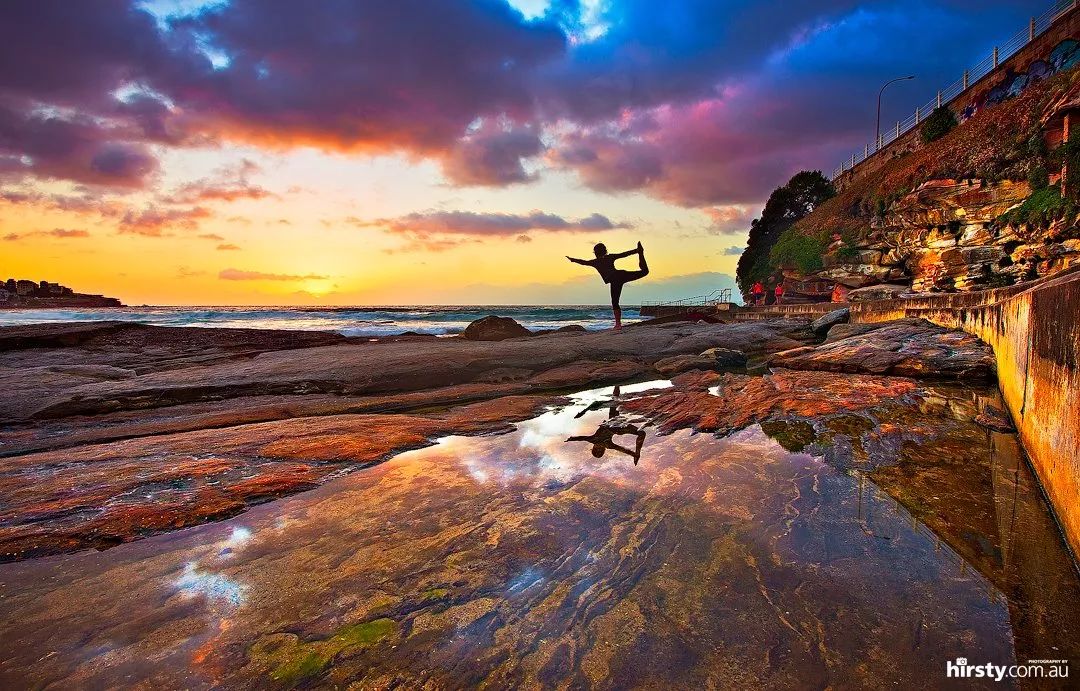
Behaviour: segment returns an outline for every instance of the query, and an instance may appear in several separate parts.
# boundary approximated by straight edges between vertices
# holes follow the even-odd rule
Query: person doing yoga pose
[[[612,399],[593,403],[575,415],[575,420],[592,411],[608,408],[608,419],[601,423],[597,430],[593,434],[586,436],[573,436],[568,438],[566,442],[590,442],[592,446],[591,453],[596,458],[602,458],[606,451],[610,450],[625,454],[632,457],[634,465],[638,465],[641,457],[641,452],[647,433],[634,424],[627,423],[620,423],[617,417],[617,410],[620,394],[620,386],[615,386],[613,392]],[[636,443],[633,450],[616,443],[613,438],[625,435],[635,435]]]
[[[621,329],[621,316],[620,299],[623,286],[627,283],[647,276],[649,272],[642,245],[639,241],[634,250],[619,253],[609,254],[606,247],[603,243],[599,243],[594,246],[595,259],[587,260],[578,259],[567,256],[570,261],[582,265],[591,266],[597,270],[604,282],[610,285],[610,291],[616,330]],[[614,264],[617,259],[633,255],[639,254],[639,271],[630,271],[617,269]]]

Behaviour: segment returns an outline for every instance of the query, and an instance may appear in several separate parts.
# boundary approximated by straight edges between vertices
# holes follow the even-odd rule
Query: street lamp
[[[910,75],[893,79],[883,84],[879,91],[877,109],[876,135],[875,142],[875,150],[880,150],[881,146],[880,121],[881,111],[881,102],[882,94],[887,86],[895,82],[915,79],[915,75]]]

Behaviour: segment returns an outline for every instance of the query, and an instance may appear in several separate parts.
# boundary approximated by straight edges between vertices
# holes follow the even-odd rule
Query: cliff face
[[[855,288],[878,283],[908,283],[914,292],[968,291],[1013,284],[1020,281],[1054,274],[1080,262],[1080,236],[1075,218],[1059,218],[1047,222],[1009,223],[1001,219],[1032,197],[1032,187],[1027,181],[1005,181],[931,179],[890,205],[883,216],[870,219],[865,232],[850,246],[841,239],[830,242],[823,257],[824,269],[815,275]]]
[[[1074,69],[1031,86],[1015,98],[979,112],[943,138],[896,156],[872,174],[843,185],[839,193],[791,229],[821,250],[821,262],[811,270],[774,250],[773,265],[788,279],[820,278],[853,288],[885,283],[902,285],[915,292],[966,291],[1008,285],[1024,280],[1052,275],[1080,263],[1080,206],[1077,202],[1076,172],[1067,170],[1080,149],[1080,128],[1072,127],[1072,136],[1066,136],[1071,121],[1080,124],[1080,74]]]

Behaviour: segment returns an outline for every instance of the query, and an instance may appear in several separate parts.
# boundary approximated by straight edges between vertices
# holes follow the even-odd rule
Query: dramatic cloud
[[[517,118],[530,116],[534,99],[529,87],[534,70],[565,54],[566,36],[552,21],[526,22],[511,6],[497,1],[416,0],[364,3],[298,4],[289,0],[234,0],[172,23],[173,32],[200,38],[227,58],[217,69],[169,75],[154,83],[193,113],[200,127],[228,136],[276,146],[303,143],[346,150],[440,152],[457,140],[480,114],[501,112]]]
[[[20,112],[5,106],[0,91],[0,182],[24,179],[28,177],[69,180],[85,184],[132,188],[142,186],[146,178],[157,170],[159,163],[144,144],[109,140],[116,132],[110,127],[82,114],[70,114],[65,117],[57,114],[38,112]]]
[[[40,179],[125,191],[157,184],[163,149],[236,141],[277,149],[307,146],[352,153],[395,153],[437,161],[452,184],[499,186],[530,183],[548,166],[574,171],[586,186],[602,192],[639,191],[682,206],[755,204],[799,168],[830,168],[869,137],[876,91],[882,80],[896,74],[918,74],[917,86],[898,87],[886,104],[887,123],[953,80],[1000,37],[1022,29],[1031,10],[1030,0],[985,0],[976,12],[958,0],[823,0],[808,4],[781,0],[630,0],[602,3],[561,0],[527,6],[529,17],[501,0],[417,0],[299,3],[289,0],[237,0],[189,4],[39,0],[0,6],[0,64],[14,66],[0,74],[0,184]],[[191,205],[264,198],[270,193],[241,176],[191,182],[160,201]]]
[[[241,248],[237,245],[229,243],[225,243],[217,245],[216,250],[221,251],[231,251],[240,250]]]
[[[248,271],[232,268],[228,268],[219,272],[218,278],[222,280],[237,281],[270,281],[295,282],[309,280],[324,280],[329,277],[315,274],[298,275],[271,273],[256,271]]]
[[[432,211],[428,212],[415,212],[401,217],[377,219],[370,221],[355,221],[361,225],[381,227],[387,232],[420,236],[440,235],[481,236],[516,236],[524,232],[533,230],[559,232],[573,232],[580,233],[605,231],[633,227],[627,222],[612,222],[608,217],[598,213],[579,219],[567,219],[558,215],[536,211],[524,215],[504,213],[484,213],[464,211]]]
[[[702,210],[711,221],[710,231],[716,234],[727,234],[744,231],[755,216],[754,208],[747,206],[733,205],[718,207],[707,207]]]
[[[231,202],[241,199],[262,199],[276,195],[261,187],[250,182],[249,176],[260,171],[259,166],[245,158],[238,165],[225,167],[217,171],[214,176],[183,185],[166,198],[167,202],[175,204],[190,204],[219,201]]]
[[[163,209],[155,207],[150,207],[140,211],[131,210],[124,214],[119,223],[119,229],[121,233],[137,235],[148,237],[165,237],[170,229],[185,229],[190,230],[198,227],[200,221],[212,215],[209,210],[202,207]]]
[[[503,129],[496,125],[483,127],[476,132],[465,136],[451,148],[444,162],[444,172],[454,182],[461,185],[477,185],[500,186],[531,181],[537,176],[525,170],[524,161],[543,152],[543,144],[533,127]]]
[[[15,241],[30,237],[46,237],[60,239],[82,239],[90,237],[90,233],[84,230],[56,228],[49,230],[36,231],[25,233],[11,233],[7,234],[2,238],[6,241]]]
[[[720,254],[727,256],[741,256],[745,250],[745,247],[739,246],[732,246],[723,250]]]

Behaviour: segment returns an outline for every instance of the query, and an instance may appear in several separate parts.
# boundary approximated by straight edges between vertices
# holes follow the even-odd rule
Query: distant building
[[[63,307],[67,306],[90,307],[118,307],[123,305],[119,300],[102,296],[78,293],[68,287],[55,282],[8,278],[0,284],[0,303],[5,309],[25,307]]]

